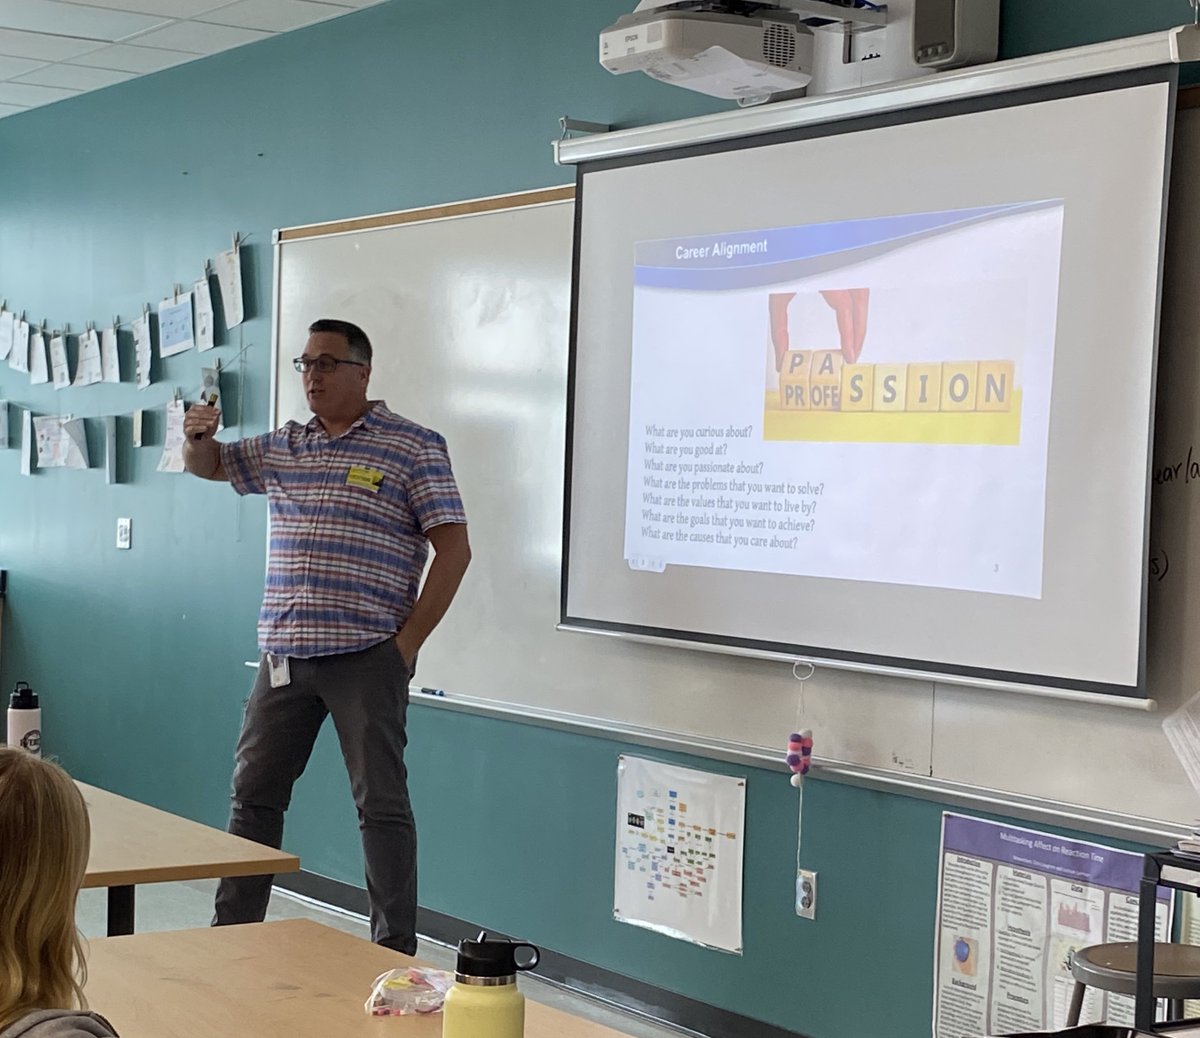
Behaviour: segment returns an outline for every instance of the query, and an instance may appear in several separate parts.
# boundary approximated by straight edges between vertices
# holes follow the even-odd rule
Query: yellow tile
[[[841,391],[842,411],[871,411],[873,407],[874,378],[875,364],[844,364],[842,370],[842,382]]]
[[[1013,361],[980,361],[978,372],[977,410],[982,411],[1009,411],[1012,407],[1012,399],[1015,388],[1015,366]]]
[[[873,405],[875,411],[902,411],[906,410],[907,384],[907,364],[881,364],[876,366]]]
[[[790,350],[784,354],[783,363],[779,374],[780,388],[780,398],[783,409],[792,410],[810,410],[810,388],[812,361],[812,351]]]
[[[813,410],[836,411],[841,410],[841,372],[844,365],[844,360],[840,350],[828,350],[824,351],[813,351],[811,366],[810,395],[810,405]]]
[[[979,363],[975,361],[965,362],[943,363],[942,370],[941,412],[963,412],[975,410]]]
[[[907,378],[907,410],[924,412],[939,411],[941,402],[942,368],[941,363],[913,363],[908,365]]]

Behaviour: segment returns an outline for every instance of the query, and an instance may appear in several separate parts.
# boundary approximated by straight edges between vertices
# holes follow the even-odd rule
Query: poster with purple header
[[[946,812],[943,816],[935,942],[933,1038],[965,1038],[1064,1027],[1074,983],[1067,964],[1071,951],[1090,945],[1136,939],[1142,855],[1102,845]],[[1104,1021],[1116,1025],[1133,1025],[1133,998],[1088,988],[1079,1023]],[[1171,928],[1170,892],[1160,887],[1156,907],[1156,940],[1166,940]]]

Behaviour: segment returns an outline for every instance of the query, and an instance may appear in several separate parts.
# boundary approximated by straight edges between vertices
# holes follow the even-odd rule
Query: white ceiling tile
[[[186,62],[196,60],[199,54],[125,44],[116,44],[95,50],[72,60],[71,64],[143,74],[151,73]]]
[[[170,18],[188,18],[226,6],[236,0],[70,0],[71,3],[95,7],[117,8],[121,10],[145,14],[158,15]]]
[[[235,26],[275,32],[283,32],[348,13],[349,9],[329,3],[306,0],[239,0],[234,3],[198,17],[196,20],[230,26]]]
[[[0,118],[27,110],[27,106],[4,104],[0,104]]]
[[[165,28],[155,30],[127,41],[139,45],[154,46],[200,54],[209,54],[268,38],[272,34],[255,30],[188,21],[176,23]]]
[[[58,87],[81,91],[88,91],[105,87],[133,78],[133,73],[59,63],[61,64],[49,65],[21,76],[12,81],[50,87]]]
[[[0,28],[0,54],[50,61],[69,59],[97,49],[104,45],[95,41],[63,35],[54,35],[25,32]]]
[[[0,55],[0,80],[8,80],[25,74],[42,67],[46,63],[30,59]]]
[[[149,30],[164,23],[163,17],[86,6],[54,0],[0,0],[0,28],[55,34],[65,31],[76,37],[108,41],[116,41],[133,34]]]
[[[53,102],[74,96],[80,91],[70,89],[30,85],[3,81],[0,85],[0,103],[34,106]]]

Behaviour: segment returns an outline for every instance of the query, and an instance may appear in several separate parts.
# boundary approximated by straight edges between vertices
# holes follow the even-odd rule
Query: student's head
[[[88,815],[81,793],[63,769],[21,750],[0,747],[0,1030],[34,1009],[66,1009],[84,1005],[81,986],[84,966],[79,936],[74,924],[76,896],[84,878],[91,836]]]

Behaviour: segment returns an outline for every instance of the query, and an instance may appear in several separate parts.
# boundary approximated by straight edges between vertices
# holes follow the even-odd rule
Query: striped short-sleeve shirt
[[[293,421],[269,434],[221,445],[221,464],[238,494],[267,494],[270,530],[268,573],[258,626],[259,648],[265,652],[304,658],[357,651],[372,646],[395,634],[413,608],[428,553],[427,530],[442,524],[467,522],[443,436],[392,413],[382,402],[377,402],[341,436],[331,439],[318,418],[302,425]]]

